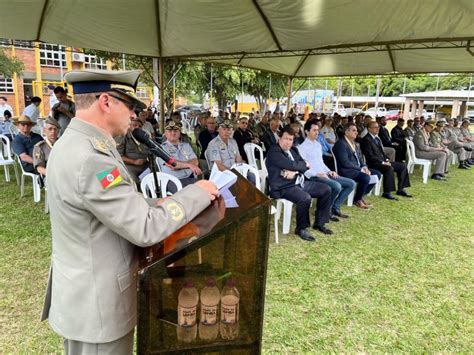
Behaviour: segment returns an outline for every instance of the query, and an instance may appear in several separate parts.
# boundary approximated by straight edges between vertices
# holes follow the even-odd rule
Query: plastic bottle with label
[[[234,280],[230,279],[231,280],[227,280],[221,292],[221,300],[220,333],[222,339],[233,340],[237,338],[239,334],[239,310],[240,294],[235,286],[236,284]]]
[[[177,336],[178,340],[189,343],[196,339],[197,333],[197,310],[199,298],[198,292],[191,281],[186,281],[178,296],[178,317]]]
[[[207,280],[206,285],[201,291],[200,298],[200,312],[199,335],[200,339],[207,340],[212,340],[216,339],[219,331],[218,313],[219,309],[220,293],[216,285],[216,281],[212,278]]]

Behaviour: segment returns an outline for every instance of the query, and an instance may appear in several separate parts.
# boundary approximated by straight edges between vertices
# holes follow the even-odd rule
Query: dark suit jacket
[[[382,148],[369,133],[362,138],[361,143],[361,149],[365,157],[368,166],[370,167],[388,160],[388,158],[385,154]]]
[[[384,126],[380,125],[379,131],[378,135],[381,140],[384,147],[392,147],[392,143],[390,135],[388,131]]]
[[[356,152],[353,152],[349,144],[344,137],[337,141],[333,147],[333,152],[334,156],[337,161],[338,173],[342,176],[350,178],[355,178],[361,171],[362,167],[366,166],[363,159],[362,153],[359,148],[356,144]]]
[[[391,131],[391,138],[392,142],[398,143],[400,146],[404,146],[406,144],[404,130],[398,126],[395,126]]]
[[[266,131],[265,131],[261,138],[261,139],[265,146],[267,153],[269,150],[272,146],[277,144],[277,142],[272,131],[269,129]]]
[[[281,174],[282,170],[297,171],[303,174],[308,168],[305,161],[303,159],[299,154],[297,149],[293,147],[291,149],[291,153],[294,159],[293,162],[278,144],[271,147],[267,153],[266,164],[268,175],[270,190],[272,197],[279,198],[279,191],[289,187],[293,187],[296,181],[296,177],[291,180],[284,178]]]

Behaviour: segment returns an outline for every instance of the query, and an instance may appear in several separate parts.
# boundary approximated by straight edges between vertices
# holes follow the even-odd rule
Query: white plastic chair
[[[262,191],[265,191],[266,187],[266,182],[268,175],[264,162],[264,155],[262,147],[256,144],[252,143],[246,143],[244,146],[244,150],[247,156],[248,160],[248,164],[252,166],[258,170],[258,174],[260,175],[260,179],[262,183]],[[260,162],[260,168],[257,161],[257,160]],[[258,159],[256,155],[256,149],[258,156]]]
[[[10,182],[10,177],[9,166],[12,165],[13,167],[17,183],[19,185],[19,181],[18,171],[15,160],[12,156],[11,150],[10,141],[8,137],[0,134],[0,142],[2,150],[0,152],[0,166],[4,166],[5,176],[6,182]]]
[[[354,188],[347,198],[347,204],[349,207],[353,206],[353,202],[355,194],[355,192],[357,188],[357,183],[356,183]],[[333,152],[331,146],[331,152],[333,156],[335,169],[335,172],[338,173],[337,162],[336,157]]]
[[[423,183],[427,184],[431,168],[432,162],[431,160],[417,158],[415,152],[415,148],[414,144],[411,140],[407,139],[406,138],[407,146],[407,151],[408,157],[407,168],[409,173],[412,174],[414,169],[415,164],[416,165],[421,165],[423,168]]]
[[[19,156],[15,155],[17,161],[20,166],[22,172],[20,185],[21,197],[23,197],[24,193],[25,177],[32,177],[33,192],[34,202],[37,203],[41,201],[41,191],[39,179],[39,175],[32,173],[29,172],[25,172]]]
[[[178,178],[172,175],[165,173],[161,172],[157,172],[157,178],[161,193],[161,197],[165,197],[169,195],[167,191],[167,186],[169,182],[174,183],[178,191],[182,189],[182,185]],[[151,173],[143,178],[140,184],[141,189],[142,193],[145,198],[158,198],[156,191],[153,174]]]
[[[232,165],[231,169],[235,169],[237,171],[243,176],[248,179],[248,173],[252,173],[255,177],[256,186],[260,191],[264,192],[258,171],[257,169],[252,166],[249,165],[244,163],[239,163]]]

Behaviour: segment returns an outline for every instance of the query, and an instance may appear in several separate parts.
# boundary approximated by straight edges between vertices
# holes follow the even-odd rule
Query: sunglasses
[[[114,95],[110,94],[108,94],[108,95],[121,102],[124,103],[127,108],[131,111],[135,111],[137,110],[137,106],[131,102],[129,101]],[[97,100],[100,96],[100,94],[96,96]]]

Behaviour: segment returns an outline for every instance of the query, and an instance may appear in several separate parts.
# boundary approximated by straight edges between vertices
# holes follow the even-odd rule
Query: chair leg
[[[48,198],[47,194],[47,190],[45,187],[44,192],[44,201],[45,199],[44,213],[47,214],[49,213]]]
[[[32,179],[33,188],[33,192],[34,202],[36,203],[40,202],[41,198],[41,193],[38,179],[40,178],[37,176],[33,176]]]
[[[347,204],[349,207],[353,206],[353,202],[355,194],[355,187],[354,189],[348,196],[347,200]]]
[[[292,205],[294,205],[290,202],[286,202],[282,205],[284,205],[283,222],[283,226],[282,233],[284,234],[288,234],[290,230],[291,221]]]
[[[13,164],[14,171],[16,180],[18,186],[20,185],[20,181],[19,177],[18,168],[16,164]]]
[[[24,195],[24,189],[25,181],[25,177],[22,173],[21,179],[21,183],[20,187],[21,197],[25,196]]]
[[[382,175],[375,187],[375,196],[380,196],[381,192],[381,190],[383,177]]]
[[[274,227],[275,239],[275,243],[278,244],[279,242],[279,238],[278,223],[279,221],[277,217],[278,217],[278,214],[276,208],[272,206],[271,209],[271,214],[273,215],[274,221]]]
[[[426,164],[424,164],[423,167],[423,183],[426,184],[427,184],[430,170],[430,166]]]
[[[4,165],[4,169],[6,182],[10,182],[10,180],[9,167],[6,165]]]

